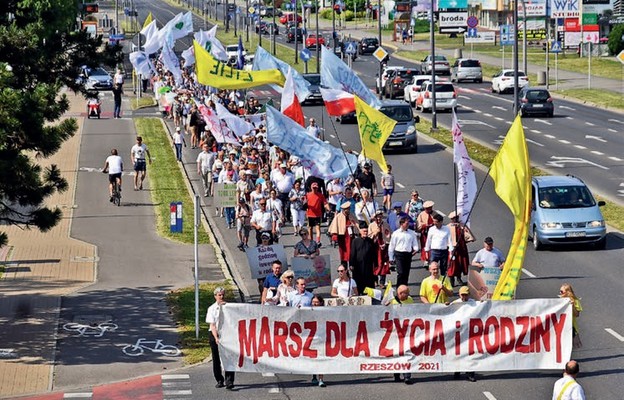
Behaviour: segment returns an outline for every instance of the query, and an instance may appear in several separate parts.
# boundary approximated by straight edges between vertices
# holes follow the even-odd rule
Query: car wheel
[[[476,79],[475,82],[477,83],[481,83],[484,81],[481,79]]]
[[[552,118],[553,116],[554,118],[554,111],[552,111],[548,113],[548,117]]]
[[[491,87],[491,93],[496,93],[494,86],[493,84]]]
[[[537,231],[535,227],[534,226],[532,237],[532,241],[534,250],[539,251],[543,249],[543,244],[541,243],[537,234]]]
[[[416,107],[416,105],[415,101],[409,101],[409,102],[412,107]]]
[[[604,250],[606,248],[606,244],[607,240],[606,236],[596,242],[595,245],[594,245],[596,249],[600,250]]]

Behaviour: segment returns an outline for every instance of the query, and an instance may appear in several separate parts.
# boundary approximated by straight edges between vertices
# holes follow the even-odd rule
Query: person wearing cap
[[[272,212],[267,209],[267,203],[266,199],[262,199],[258,202],[260,209],[253,211],[251,219],[251,225],[256,231],[256,235],[257,245],[262,245],[262,234],[268,234],[270,239],[268,244],[273,244],[273,237],[275,233],[275,226],[276,222]]]
[[[307,207],[305,190],[303,189],[301,184],[301,180],[296,180],[292,189],[289,194],[290,209],[290,213],[292,217],[292,224],[296,235],[304,225],[305,221],[305,207]]]
[[[407,216],[404,216],[399,219],[400,228],[392,233],[388,249],[388,254],[390,262],[396,264],[397,275],[396,282],[397,285],[408,285],[411,267],[412,257],[416,255],[420,249],[420,246],[417,234],[413,230],[409,229],[409,220]]]
[[[377,251],[377,265],[373,272],[376,277],[377,284],[382,287],[385,286],[386,281],[386,277],[390,272],[390,266],[388,252],[388,247],[391,237],[392,231],[391,231],[388,223],[384,219],[383,211],[378,210],[375,214],[373,222],[369,225],[368,236],[376,243]]]
[[[345,202],[340,205],[341,211],[335,215],[328,228],[328,232],[332,237],[333,242],[337,243],[339,252],[339,257],[342,265],[348,266],[350,255],[352,237],[354,236],[357,229],[358,222],[351,212],[351,202]]]
[[[237,190],[236,194],[237,198],[244,197],[249,202],[251,198],[251,193],[256,186],[251,176],[251,172],[248,170],[241,170],[241,175],[239,180],[236,185],[236,190]]]
[[[374,272],[378,267],[377,246],[374,240],[369,237],[368,226],[367,222],[360,222],[359,225],[360,236],[354,237],[351,241],[351,245],[349,263],[352,273],[353,279],[357,282],[358,293],[363,293],[366,287],[374,288],[376,285],[376,278]]]
[[[313,182],[311,185],[311,190],[306,193],[307,208],[306,213],[310,235],[312,238],[312,231],[314,230],[317,243],[321,247],[321,225],[323,213],[323,210],[328,210],[329,207],[325,196],[321,192],[317,182]]]
[[[338,202],[336,204],[336,212],[340,212],[341,208],[342,208],[342,204],[349,202],[351,203],[350,208],[350,210],[351,214],[355,215],[355,206],[357,202],[354,198],[353,193],[353,187],[350,185],[346,185],[344,188],[343,194],[340,198]]]
[[[429,255],[429,262],[436,261],[439,263],[440,268],[440,272],[443,276],[447,276],[447,271],[449,256],[449,254],[453,252],[454,246],[451,240],[451,234],[448,226],[443,225],[443,215],[435,213],[433,217],[434,225],[428,231],[427,239],[425,245],[425,249]]]
[[[372,171],[372,167],[370,163],[366,162],[363,167],[363,169],[360,173],[356,174],[355,179],[357,187],[361,189],[364,188],[368,189],[371,193],[373,197],[377,196],[377,185],[375,176]]]
[[[448,268],[448,276],[450,277],[452,286],[455,286],[455,279],[461,285],[465,285],[461,278],[462,274],[467,277],[470,263],[467,244],[476,240],[470,229],[459,221],[459,216],[456,211],[451,211],[448,215],[451,221],[447,226],[449,228],[451,235],[451,242],[454,247],[454,249],[450,257]]]
[[[445,279],[441,279],[439,265],[437,261],[433,261],[429,264],[428,268],[430,275],[422,281],[420,289],[420,296],[421,302],[427,304],[440,303],[445,304],[448,300],[448,298],[454,294],[449,280]]]
[[[221,287],[217,287],[213,292],[215,301],[207,310],[205,321],[209,324],[209,330],[208,334],[209,344],[212,352],[213,372],[216,382],[216,388],[222,388],[224,387],[231,391],[234,387],[235,372],[226,370],[224,374],[223,374],[219,352],[220,328],[219,323],[221,310],[226,305],[225,296],[225,289]]]
[[[571,360],[566,363],[563,375],[564,376],[555,382],[553,390],[552,400],[585,400],[585,395],[584,390],[580,384],[575,380],[580,370],[579,364],[576,360]]]
[[[391,232],[393,232],[400,228],[399,220],[403,217],[405,217],[408,219],[409,223],[408,222],[409,229],[416,231],[415,227],[415,223],[413,219],[406,213],[402,209],[402,202],[397,201],[392,204],[392,210],[390,210],[386,219],[390,228]]]
[[[470,288],[467,286],[462,286],[459,290],[458,294],[459,298],[449,303],[447,301],[446,305],[461,304],[468,304],[472,305],[476,304],[475,300],[470,298]],[[475,372],[467,372],[467,379],[472,382],[476,382]],[[454,379],[457,380],[461,378],[461,372],[454,372]]]
[[[182,146],[186,147],[186,145],[185,136],[180,127],[177,127],[173,136],[173,140],[174,146],[176,153],[176,157],[177,161],[182,162]]]
[[[420,234],[421,250],[421,261],[423,261],[425,268],[429,262],[429,253],[425,250],[425,246],[429,229],[434,225],[433,216],[433,208],[435,204],[433,201],[425,201],[423,205],[424,209],[418,216],[416,222],[416,228]]]
[[[213,166],[215,162],[216,157],[215,153],[210,151],[208,145],[204,144],[202,147],[202,151],[198,154],[196,161],[197,165],[197,171],[198,175],[200,175],[204,191],[204,197],[208,197],[211,193],[212,185],[213,181],[212,172]]]
[[[417,190],[412,190],[410,198],[405,205],[405,211],[413,220],[417,220],[418,217],[423,210],[424,212],[424,199],[420,198]]]
[[[239,242],[238,246],[239,250],[244,251],[248,246],[249,236],[251,228],[251,217],[253,212],[250,207],[247,203],[244,197],[239,197],[235,212],[236,222],[237,235]]]

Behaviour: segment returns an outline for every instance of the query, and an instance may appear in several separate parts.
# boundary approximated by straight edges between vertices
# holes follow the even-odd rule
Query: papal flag
[[[153,16],[151,12],[152,11],[150,11],[143,24],[142,29],[146,28],[153,20]]]
[[[509,130],[497,154],[494,159],[489,172],[495,183],[495,191],[512,212],[515,228],[507,259],[491,300],[510,300],[514,298],[515,290],[520,277],[526,250],[527,243],[531,201],[531,177],[529,157],[522,124],[519,114]]]
[[[354,96],[355,104],[356,114],[362,147],[362,152],[364,156],[377,162],[380,168],[384,173],[388,170],[382,149],[386,141],[392,132],[396,124],[396,121],[370,106],[357,96]]]

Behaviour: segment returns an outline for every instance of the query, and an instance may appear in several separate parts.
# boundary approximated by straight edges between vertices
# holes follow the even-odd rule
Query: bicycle
[[[107,332],[111,332],[117,329],[119,327],[115,324],[110,322],[104,322],[106,323],[93,324],[67,323],[63,325],[63,329],[67,331],[74,332],[78,332],[78,336],[86,336],[101,337]]]
[[[119,186],[119,184],[117,180],[115,180],[115,182],[113,184],[113,190],[112,201],[116,206],[120,206],[121,198],[121,192]]]
[[[172,345],[164,345],[161,339],[154,340],[150,341],[144,338],[140,338],[134,345],[130,344],[123,347],[122,352],[127,355],[133,357],[140,356],[144,354],[146,350],[156,353],[162,354],[166,356],[173,357],[180,355],[181,353],[180,349]],[[155,346],[153,348],[145,345],[148,344],[152,344]]]

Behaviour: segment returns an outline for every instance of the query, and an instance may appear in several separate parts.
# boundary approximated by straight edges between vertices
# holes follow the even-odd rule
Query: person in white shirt
[[[344,189],[344,185],[342,183],[340,178],[336,178],[328,183],[326,187],[328,194],[328,202],[332,216],[336,211],[338,202],[341,200]]]
[[[399,219],[400,228],[392,233],[389,245],[388,252],[389,259],[391,263],[396,263],[397,275],[396,285],[408,285],[411,266],[412,257],[417,254],[420,249],[420,245],[418,237],[414,231],[409,229],[409,219],[406,215]]]
[[[182,146],[186,147],[185,136],[180,127],[177,127],[173,137],[174,146],[176,151],[176,157],[177,161],[182,162]]]
[[[574,360],[570,360],[566,364],[563,377],[555,382],[553,390],[552,400],[585,400],[585,395],[582,386],[575,380],[580,370],[578,362]]]
[[[284,207],[285,214],[286,219],[290,219],[289,208],[285,206],[288,205],[289,199],[289,195],[294,185],[294,177],[292,173],[287,170],[287,166],[285,163],[281,163],[278,169],[273,170],[271,173],[271,180],[274,186],[277,190],[277,197],[281,200]]]
[[[213,163],[214,164],[216,156],[215,153],[209,150],[208,144],[204,144],[202,147],[202,152],[200,152],[198,156],[196,161],[197,165],[197,172],[201,178],[204,190],[204,197],[210,196],[213,179],[212,174]]]
[[[320,139],[320,128],[316,123],[314,118],[310,118],[309,121],[309,125],[306,129],[308,134],[313,137],[319,139]]]
[[[425,251],[429,252],[429,263],[436,260],[439,264],[441,275],[445,276],[448,265],[449,252],[452,252],[454,247],[451,238],[450,228],[443,224],[443,216],[439,214],[436,214],[432,217],[435,225],[429,228],[427,238],[425,245]]]
[[[303,307],[307,307],[311,306],[313,294],[305,290],[306,286],[305,278],[299,277],[296,281],[295,291],[289,293],[288,298],[289,306],[298,308]]]
[[[281,227],[284,221],[284,217],[283,204],[281,200],[277,198],[277,193],[274,188],[269,191],[269,197],[267,200],[267,210],[271,211],[274,215],[276,229],[275,242],[279,244],[279,238],[281,235]]]
[[[131,160],[133,164],[135,173],[134,182],[134,190],[143,190],[143,182],[146,176],[146,155],[148,159],[150,164],[152,163],[151,155],[146,145],[142,141],[142,137],[138,135],[136,139],[136,143],[131,149]]]
[[[231,371],[227,371],[223,374],[219,352],[219,346],[218,346],[220,337],[219,332],[219,320],[221,310],[225,305],[225,289],[221,287],[217,287],[214,291],[215,302],[208,308],[205,321],[209,324],[209,333],[208,338],[212,353],[213,367],[213,374],[217,382],[216,388],[220,388],[224,387],[229,390],[233,389],[234,385],[235,372]]]
[[[275,220],[272,212],[267,209],[267,202],[265,198],[259,201],[260,209],[253,211],[251,219],[251,225],[256,231],[256,238],[258,247],[262,242],[261,235],[266,232],[270,235],[270,240],[269,244],[273,244],[273,238],[275,234]]]
[[[123,162],[121,157],[118,154],[117,149],[113,148],[111,151],[111,155],[107,157],[103,171],[104,173],[108,172],[109,176],[109,189],[110,201],[113,202],[113,186],[116,180],[117,181],[119,189],[121,192],[122,180]]]
[[[348,269],[342,263],[338,268],[339,278],[335,279],[332,286],[331,295],[333,297],[346,298],[358,295],[357,285],[355,281],[350,277]]]
[[[360,221],[366,222],[367,224],[371,223],[375,214],[378,209],[378,205],[376,201],[371,197],[370,190],[366,188],[360,188],[361,201],[355,204],[355,217]]]

